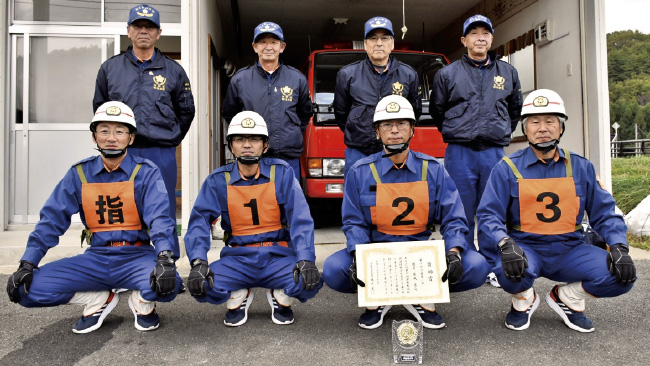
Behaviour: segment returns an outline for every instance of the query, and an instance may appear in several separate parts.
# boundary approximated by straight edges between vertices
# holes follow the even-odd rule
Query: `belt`
[[[129,246],[133,246],[138,247],[151,245],[149,241],[137,241],[132,243],[127,241],[113,241],[115,242],[110,242],[106,244],[106,246],[115,247]]]
[[[288,242],[286,241],[269,241],[267,242],[261,242],[246,244],[235,245],[231,245],[231,247],[261,247],[276,246],[288,247]]]

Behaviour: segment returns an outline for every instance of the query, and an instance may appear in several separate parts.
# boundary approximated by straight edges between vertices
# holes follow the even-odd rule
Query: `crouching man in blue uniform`
[[[26,307],[45,307],[69,304],[84,306],[82,317],[75,323],[72,330],[76,333],[89,333],[99,328],[106,317],[118,303],[119,295],[110,290],[116,288],[132,289],[128,302],[135,317],[135,329],[146,331],[158,328],[160,321],[155,309],[155,301],[170,302],[176,297],[182,282],[176,271],[173,250],[176,224],[169,214],[167,193],[161,175],[156,166],[149,161],[127,153],[127,147],[132,144],[136,133],[136,124],[131,108],[120,102],[106,102],[98,108],[90,125],[93,138],[101,155],[85,159],[71,167],[46,202],[40,213],[40,219],[30,236],[18,270],[8,280],[7,290],[10,300]],[[85,229],[84,233],[90,246],[83,254],[55,261],[38,268],[39,263],[50,248],[58,244],[59,238],[69,228],[72,215],[79,213]]]
[[[315,263],[314,226],[307,203],[290,166],[283,160],[261,156],[268,148],[268,129],[264,120],[257,112],[243,111],[233,116],[227,132],[228,147],[236,158],[235,162],[217,169],[210,174],[204,182],[193,206],[185,239],[187,254],[192,266],[187,284],[190,293],[197,301],[218,304],[226,302],[227,310],[224,321],[226,326],[241,326],[247,321],[247,313],[254,296],[253,287],[267,288],[266,296],[271,308],[272,322],[282,325],[294,323],[294,317],[291,306],[295,298],[303,303],[316,295],[323,282]],[[211,223],[220,216],[225,234],[225,247],[221,250],[220,259],[210,264],[206,261],[211,242]]]
[[[523,103],[522,114],[522,129],[528,140],[530,146],[503,158],[492,171],[478,211],[480,249],[495,261],[494,271],[503,289],[510,294],[513,303],[504,323],[509,329],[522,330],[529,328],[530,318],[541,301],[532,286],[539,276],[565,283],[554,286],[546,298],[546,302],[563,320],[568,327],[579,332],[592,332],[595,326],[585,314],[585,300],[589,298],[614,297],[628,292],[636,279],[635,267],[629,254],[626,233],[627,229],[622,216],[615,213],[615,200],[599,183],[593,165],[583,157],[564,149],[557,148],[567,117],[563,100],[552,90],[540,89],[530,93]],[[581,224],[585,210],[593,227],[610,245],[609,252],[585,242]]]
[[[334,290],[345,293],[355,293],[358,286],[366,285],[356,277],[355,249],[357,245],[382,242],[420,241],[429,239],[435,224],[440,224],[447,252],[447,269],[441,280],[449,281],[450,291],[457,292],[476,288],[482,285],[489,271],[489,267],[484,257],[475,250],[469,250],[465,237],[468,229],[461,200],[454,183],[440,162],[433,157],[409,150],[409,142],[414,134],[415,116],[412,105],[403,96],[391,95],[380,100],[376,107],[373,123],[377,138],[384,145],[384,150],[362,159],[353,165],[346,179],[342,208],[343,228],[347,241],[347,248],[337,252],[326,259],[323,271],[325,282]],[[428,328],[441,328],[446,325],[442,317],[436,312],[434,304],[403,305],[411,313]],[[359,320],[359,326],[368,329],[378,328],[391,305],[365,309]]]

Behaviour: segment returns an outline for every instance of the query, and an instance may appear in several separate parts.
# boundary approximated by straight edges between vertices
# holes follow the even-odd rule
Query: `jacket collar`
[[[388,64],[388,68],[385,72],[390,73],[397,68],[397,61],[394,56],[390,55],[389,56]],[[374,73],[377,74],[377,72],[373,64],[367,55],[366,56],[365,61],[370,70]]]
[[[489,63],[488,67],[496,63],[496,60],[498,60],[499,56],[496,52],[492,51],[488,51],[487,55],[489,59]],[[475,63],[470,59],[467,53],[464,53],[462,57],[463,61],[464,61],[474,67]]]
[[[146,68],[155,67],[162,67],[163,65],[163,58],[164,58],[161,52],[158,48],[154,48],[154,56],[152,56],[153,60],[151,61],[151,65]],[[135,61],[133,56],[132,45],[130,45],[124,53],[127,59],[137,66],[137,62]]]
[[[107,172],[104,165],[102,158],[98,154],[90,163],[90,167],[89,172],[94,176]],[[128,174],[133,171],[136,164],[132,156],[127,152],[124,158],[118,167],[113,171],[121,170]]]
[[[378,155],[380,159],[378,163],[378,171],[382,177],[383,176],[388,173],[389,169],[395,169],[395,166],[391,160],[387,157],[382,157],[380,156],[386,153],[382,150]],[[417,174],[415,166],[415,159],[413,151],[409,149],[407,157],[403,169],[407,169],[412,172]]]
[[[545,164],[537,156],[533,150],[532,146],[528,146],[523,157],[524,162],[526,167],[528,167],[538,163]],[[561,159],[566,160],[565,154],[563,149],[556,147],[556,152],[554,157],[554,161],[557,162]]]
[[[261,65],[259,61],[256,61],[255,63],[255,67],[258,72],[262,75],[266,76],[271,75],[274,77],[282,68],[283,67],[283,63],[280,61],[278,65],[278,67],[273,73],[269,74]]]
[[[270,179],[270,168],[271,164],[264,161],[268,158],[262,158],[259,164],[259,168],[258,170],[259,176],[257,176],[253,179],[246,179],[242,177],[238,168],[238,162],[236,161],[230,165],[228,171],[229,169],[231,177],[229,183],[232,184],[240,180],[254,181],[258,179],[262,176],[266,177],[266,178]]]

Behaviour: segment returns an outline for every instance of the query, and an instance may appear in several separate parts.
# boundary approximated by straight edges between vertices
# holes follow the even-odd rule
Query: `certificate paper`
[[[365,307],[384,305],[415,304],[444,303],[449,302],[449,290],[447,282],[443,283],[441,278],[446,268],[445,246],[443,240],[421,241],[365,244],[356,246],[357,277],[366,283],[366,287],[358,287],[358,306]]]

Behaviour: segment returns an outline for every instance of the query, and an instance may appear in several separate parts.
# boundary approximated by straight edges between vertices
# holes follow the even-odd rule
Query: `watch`
[[[160,259],[165,258],[167,262],[172,263],[174,263],[173,254],[173,252],[169,250],[165,250],[158,253],[158,259]]]
[[[191,265],[192,267],[196,266],[200,264],[203,264],[208,265],[208,262],[202,259],[198,258],[193,260],[192,259]]]

